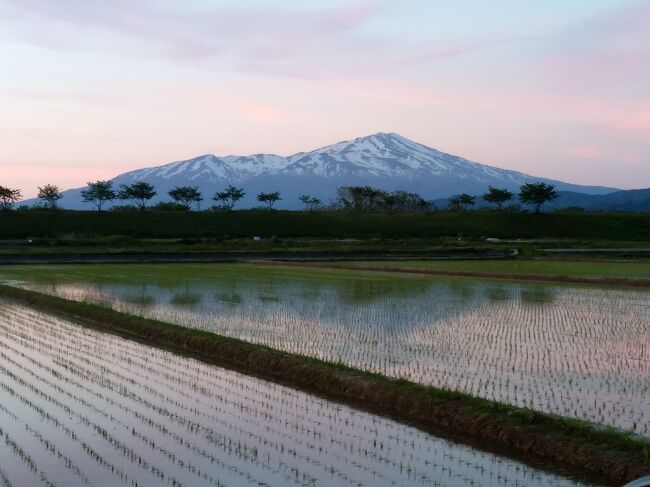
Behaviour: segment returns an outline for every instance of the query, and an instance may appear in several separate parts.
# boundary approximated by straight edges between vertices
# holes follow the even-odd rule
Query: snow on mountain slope
[[[283,167],[287,164],[287,160],[280,156],[275,155],[259,154],[251,156],[233,156],[219,157],[209,154],[190,159],[171,163],[161,166],[137,170],[126,173],[117,177],[129,181],[156,179],[165,179],[169,180],[179,177],[184,177],[189,181],[193,180],[200,181],[207,179],[213,181],[226,179],[231,180],[241,180]]]
[[[394,133],[380,133],[334,144],[309,152],[303,152],[286,157],[270,154],[219,157],[210,154],[191,159],[133,171],[120,175],[113,179],[116,186],[143,180],[155,185],[158,193],[154,202],[168,199],[167,192],[175,186],[198,186],[205,198],[204,206],[210,206],[212,196],[229,184],[241,185],[247,193],[240,207],[256,206],[255,195],[262,191],[280,191],[283,196],[278,208],[299,208],[298,198],[302,193],[316,196],[327,202],[333,198],[337,187],[343,185],[371,185],[387,190],[400,189],[417,192],[427,199],[443,198],[463,192],[477,194],[485,191],[489,185],[516,190],[523,183],[534,181],[552,182],[561,190],[592,194],[605,194],[616,189],[610,188],[582,186],[530,176],[522,173],[479,164],[420,144]],[[80,189],[65,191],[61,205],[70,208],[85,208],[89,206],[81,202]]]
[[[282,170],[286,173],[311,174],[330,177],[354,174],[366,174],[378,177],[390,177],[397,176],[418,178],[423,172],[429,175],[446,176],[454,176],[460,178],[470,177],[492,179],[496,177],[504,178],[517,182],[530,177],[520,173],[491,167],[466,160],[462,158],[444,153],[412,141],[395,133],[379,133],[374,135],[341,142],[307,153],[300,153],[289,157],[290,164]]]

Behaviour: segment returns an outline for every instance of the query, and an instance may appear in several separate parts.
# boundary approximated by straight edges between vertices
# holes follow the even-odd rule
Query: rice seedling
[[[270,485],[353,485],[574,485],[578,483],[519,463],[449,442],[408,426],[281,386],[71,324],[67,321],[14,304],[0,302],[0,438],[3,450],[0,478],[4,485]]]
[[[48,282],[24,280],[15,284],[74,300],[98,303],[113,309],[199,329],[419,383],[465,392],[476,396],[628,430],[644,436],[650,436],[650,320],[650,292],[642,290],[426,277],[311,269],[307,270],[234,265],[176,266],[174,280],[161,277],[162,266],[138,266],[138,277],[128,274],[123,266],[76,266],[69,278],[55,278]],[[91,281],[83,278],[94,271],[102,273]]]

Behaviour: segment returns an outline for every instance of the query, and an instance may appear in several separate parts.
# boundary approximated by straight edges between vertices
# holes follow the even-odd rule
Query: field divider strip
[[[207,363],[225,367],[311,393],[407,423],[439,436],[443,436],[542,468],[564,471],[602,482],[617,484],[650,474],[650,440],[610,428],[602,428],[583,421],[565,418],[475,397],[462,393],[391,378],[312,358],[280,351],[264,346],[208,332],[121,313],[102,306],[69,300],[28,290],[0,284],[0,297],[69,319],[84,326],[193,357]]]
[[[326,260],[342,261],[357,260],[483,260],[507,260],[517,257],[514,249],[495,249],[487,247],[465,247],[450,250],[444,249],[393,251],[378,250],[318,251],[311,250],[297,251],[272,250],[268,251],[187,251],[156,252],[128,250],[112,252],[93,252],[81,253],[77,252],[27,253],[0,253],[0,265],[18,265],[79,264],[158,263],[233,263],[243,259],[279,260],[316,262]]]
[[[331,262],[319,262],[278,260],[239,259],[238,262],[261,265],[276,266],[307,267],[328,269],[399,273],[459,277],[470,277],[522,281],[535,281],[569,283],[596,285],[617,285],[637,287],[650,287],[650,279],[598,277],[589,277],[562,275],[519,273],[478,271],[461,271],[438,269],[428,269],[393,266],[375,266],[348,264],[342,264]]]

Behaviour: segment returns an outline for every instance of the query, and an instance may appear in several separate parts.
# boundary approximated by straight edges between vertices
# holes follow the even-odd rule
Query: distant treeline
[[[514,211],[463,211],[443,210],[427,212],[331,211],[276,211],[254,210],[228,211],[39,211],[0,211],[0,246],[2,239],[55,239],[60,242],[68,239],[109,237],[116,236],[149,239],[164,239],[205,238],[226,240],[259,236],[266,240],[271,238],[360,239],[404,239],[413,238],[455,240],[479,240],[483,237],[497,237],[503,239],[570,239],[584,241],[637,241],[650,242],[650,218],[642,213],[586,212],[552,212],[535,215]],[[563,245],[550,243],[544,245]]]
[[[152,184],[142,181],[114,188],[112,180],[101,180],[87,183],[87,187],[81,191],[82,200],[91,205],[98,211],[102,211],[107,203],[121,201],[125,204],[112,206],[111,210],[116,211],[143,210],[149,209],[160,210],[179,210],[188,211],[199,208],[204,198],[197,186],[178,186],[167,192],[170,201],[147,206],[158,193]],[[418,194],[402,190],[388,191],[368,186],[342,186],[337,188],[335,200],[326,206],[318,197],[305,194],[298,198],[307,211],[324,210],[340,210],[394,212],[422,212],[436,210],[435,205]],[[554,186],[543,182],[522,184],[518,197],[519,203],[531,206],[538,214],[545,203],[553,200],[559,196]],[[244,188],[229,185],[222,191],[218,191],[210,198],[216,203],[209,209],[231,211],[246,194]],[[482,198],[498,209],[508,208],[519,209],[519,205],[511,203],[515,195],[509,189],[490,187]],[[37,197],[41,202],[32,208],[57,210],[63,194],[56,185],[49,184],[39,188]],[[0,205],[3,210],[11,210],[22,197],[21,190],[0,186]],[[449,210],[463,210],[475,204],[476,196],[464,193],[449,199]],[[268,210],[273,210],[275,204],[282,199],[280,191],[258,193],[255,198]]]

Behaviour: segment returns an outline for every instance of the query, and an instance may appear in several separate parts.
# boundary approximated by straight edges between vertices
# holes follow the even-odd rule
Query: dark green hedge
[[[260,236],[332,238],[421,238],[454,237],[461,234],[466,238],[486,236],[504,238],[560,238],[629,241],[650,241],[650,213],[546,213],[540,214],[486,211],[456,212],[435,212],[427,214],[390,214],[334,212],[265,212],[261,211],[213,212],[145,212],[33,211],[0,212],[0,239],[52,237],[95,237],[118,235],[143,238],[222,237],[241,237]]]

